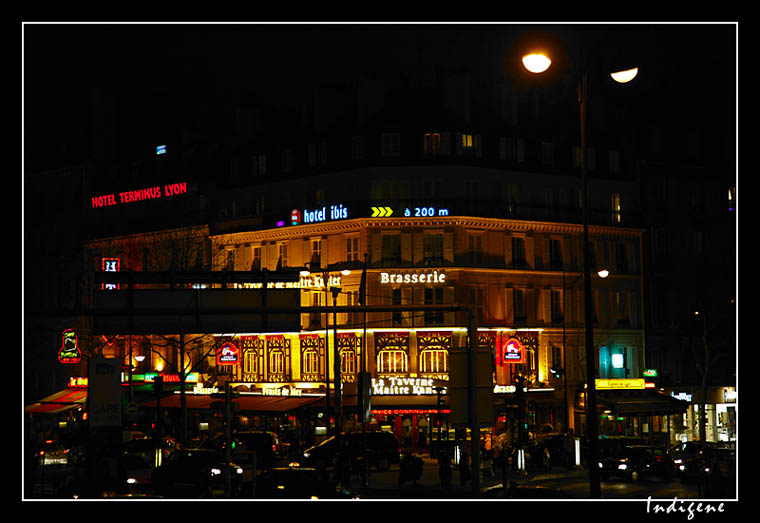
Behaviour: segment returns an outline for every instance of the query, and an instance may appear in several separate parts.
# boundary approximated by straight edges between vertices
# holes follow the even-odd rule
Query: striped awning
[[[71,388],[67,388],[42,399],[25,407],[25,412],[34,413],[45,413],[52,414],[62,412],[74,408],[81,407],[85,407],[87,396],[87,389]]]

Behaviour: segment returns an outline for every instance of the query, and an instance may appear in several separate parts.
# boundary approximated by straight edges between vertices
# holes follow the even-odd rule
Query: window
[[[424,289],[424,305],[443,304],[443,288],[439,287],[435,288],[430,288],[428,287]],[[433,325],[444,325],[444,313],[441,311],[425,311],[424,314],[425,326]]]
[[[351,156],[352,160],[363,160],[365,157],[365,141],[363,136],[353,136],[351,144]]]
[[[401,288],[396,288],[392,290],[392,305],[401,305],[402,303]],[[403,322],[402,313],[401,311],[392,311],[392,326],[401,326]]]
[[[620,152],[616,150],[609,150],[608,153],[608,157],[609,171],[613,173],[618,173],[621,171],[621,167]]]
[[[261,256],[262,246],[254,246],[252,249],[252,261],[251,270],[261,270]]]
[[[302,374],[319,374],[319,365],[320,361],[319,354],[316,350],[312,349],[307,349],[302,355]]]
[[[234,247],[228,247],[225,249],[226,253],[225,270],[230,271],[235,271],[235,251]]]
[[[293,172],[294,168],[294,153],[292,149],[284,149],[281,154],[281,168],[283,173],[289,173]]]
[[[470,234],[468,237],[469,246],[469,250],[470,264],[474,266],[478,266],[482,265],[483,256],[482,255],[482,234]]]
[[[359,236],[352,237],[346,238],[346,261],[359,261],[359,256],[358,252]]]
[[[563,313],[563,309],[562,290],[551,290],[550,294],[551,308],[551,319],[552,323],[560,323],[564,320]]]
[[[423,257],[423,262],[425,266],[434,265],[440,265],[443,260],[443,233],[425,233],[423,236],[423,246],[424,250]]]
[[[271,352],[270,353],[269,370],[270,374],[283,374],[285,370],[284,361],[285,361],[283,351],[276,350]]]
[[[287,267],[288,265],[287,243],[278,243],[278,257],[277,268]]]
[[[420,356],[420,372],[427,373],[441,373],[448,372],[448,351],[444,349],[424,349]]]
[[[347,333],[339,335],[337,339],[337,349],[341,363],[341,374],[344,376],[354,376],[357,372],[357,353],[359,348],[360,338],[354,334]]]
[[[514,322],[517,324],[521,324],[526,322],[525,304],[525,289],[513,289],[513,300]]]
[[[611,197],[612,215],[612,219],[613,223],[621,223],[621,199],[620,194],[614,193]]]
[[[378,373],[405,373],[407,368],[407,354],[401,350],[394,350],[386,349],[378,354]]]
[[[512,267],[523,267],[527,266],[526,259],[524,241],[524,237],[514,237],[514,235],[511,239],[512,247]]]
[[[317,149],[316,144],[308,144],[307,149],[307,163],[308,167],[316,167],[317,163]]]
[[[316,334],[300,335],[301,365],[301,380],[311,382],[320,381],[322,377],[320,371],[325,344],[325,338]]]
[[[321,266],[322,243],[322,239],[312,239],[311,242],[311,256],[310,260],[314,267],[318,267]]]
[[[400,133],[383,133],[381,136],[381,152],[382,156],[387,157],[400,157]]]
[[[628,273],[628,258],[627,247],[625,243],[619,242],[615,244],[615,257],[616,263],[615,270],[620,273]]]
[[[401,236],[398,232],[394,234],[382,234],[382,262],[386,264],[401,264]]]
[[[549,254],[550,258],[549,263],[551,268],[559,268],[563,267],[562,244],[560,239],[549,239]]]
[[[436,155],[440,153],[441,138],[439,133],[426,133],[424,136],[424,153],[428,155]]]
[[[471,154],[473,151],[473,134],[460,134],[460,142],[461,152],[464,154]]]
[[[251,174],[253,177],[264,176],[266,172],[267,163],[265,154],[257,154],[251,156]]]

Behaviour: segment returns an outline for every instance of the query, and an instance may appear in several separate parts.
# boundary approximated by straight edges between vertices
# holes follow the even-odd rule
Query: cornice
[[[226,239],[234,243],[260,241],[279,241],[300,238],[318,237],[333,234],[358,232],[362,230],[383,230],[441,228],[460,228],[510,232],[543,233],[577,235],[582,234],[583,229],[581,224],[557,222],[537,221],[459,216],[417,218],[413,217],[393,218],[360,218],[261,230],[218,234],[211,237],[222,241]],[[589,225],[589,236],[602,237],[606,236],[619,237],[639,237],[644,229],[612,226]]]

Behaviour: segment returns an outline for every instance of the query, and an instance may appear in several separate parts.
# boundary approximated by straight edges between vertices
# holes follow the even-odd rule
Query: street
[[[360,477],[355,475],[351,477],[351,487],[361,499],[473,499],[472,483],[461,484],[459,472],[455,466],[451,484],[446,487],[441,486],[437,461],[421,455],[424,461],[422,478],[415,483],[408,482],[398,487],[399,465],[394,465],[385,472],[372,471],[364,488]],[[602,499],[623,499],[632,500],[663,499],[699,499],[699,486],[695,483],[683,483],[678,479],[668,480],[653,478],[633,482],[613,480],[602,482]],[[523,474],[508,470],[506,477],[507,486],[541,487],[539,493],[554,489],[560,491],[561,499],[581,500],[588,499],[588,475],[585,469],[568,469],[556,466],[547,472]],[[50,465],[45,467],[37,467],[32,476],[32,490],[25,492],[26,499],[64,499],[72,497],[72,489],[78,478],[82,482],[85,471],[66,465]],[[503,492],[501,474],[498,470],[494,476],[488,474],[481,483],[481,494],[478,499],[500,499],[511,496]],[[149,486],[142,494],[153,495]]]

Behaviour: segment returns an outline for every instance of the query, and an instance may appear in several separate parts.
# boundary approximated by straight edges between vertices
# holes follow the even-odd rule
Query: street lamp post
[[[589,441],[589,458],[588,462],[590,497],[597,498],[601,496],[600,473],[597,465],[599,456],[598,433],[597,402],[595,385],[596,365],[596,357],[593,341],[593,320],[590,269],[590,258],[588,193],[586,169],[586,118],[588,95],[588,73],[581,72],[578,79],[578,99],[580,115],[580,135],[581,141],[579,159],[581,168],[582,188],[583,252],[583,272],[586,368],[587,380],[586,405],[587,436]],[[543,74],[551,65],[551,60],[543,53],[530,53],[523,56],[522,61],[525,68],[533,74]],[[635,68],[620,73],[616,72],[610,75],[616,82],[625,83],[632,80],[639,70]]]

